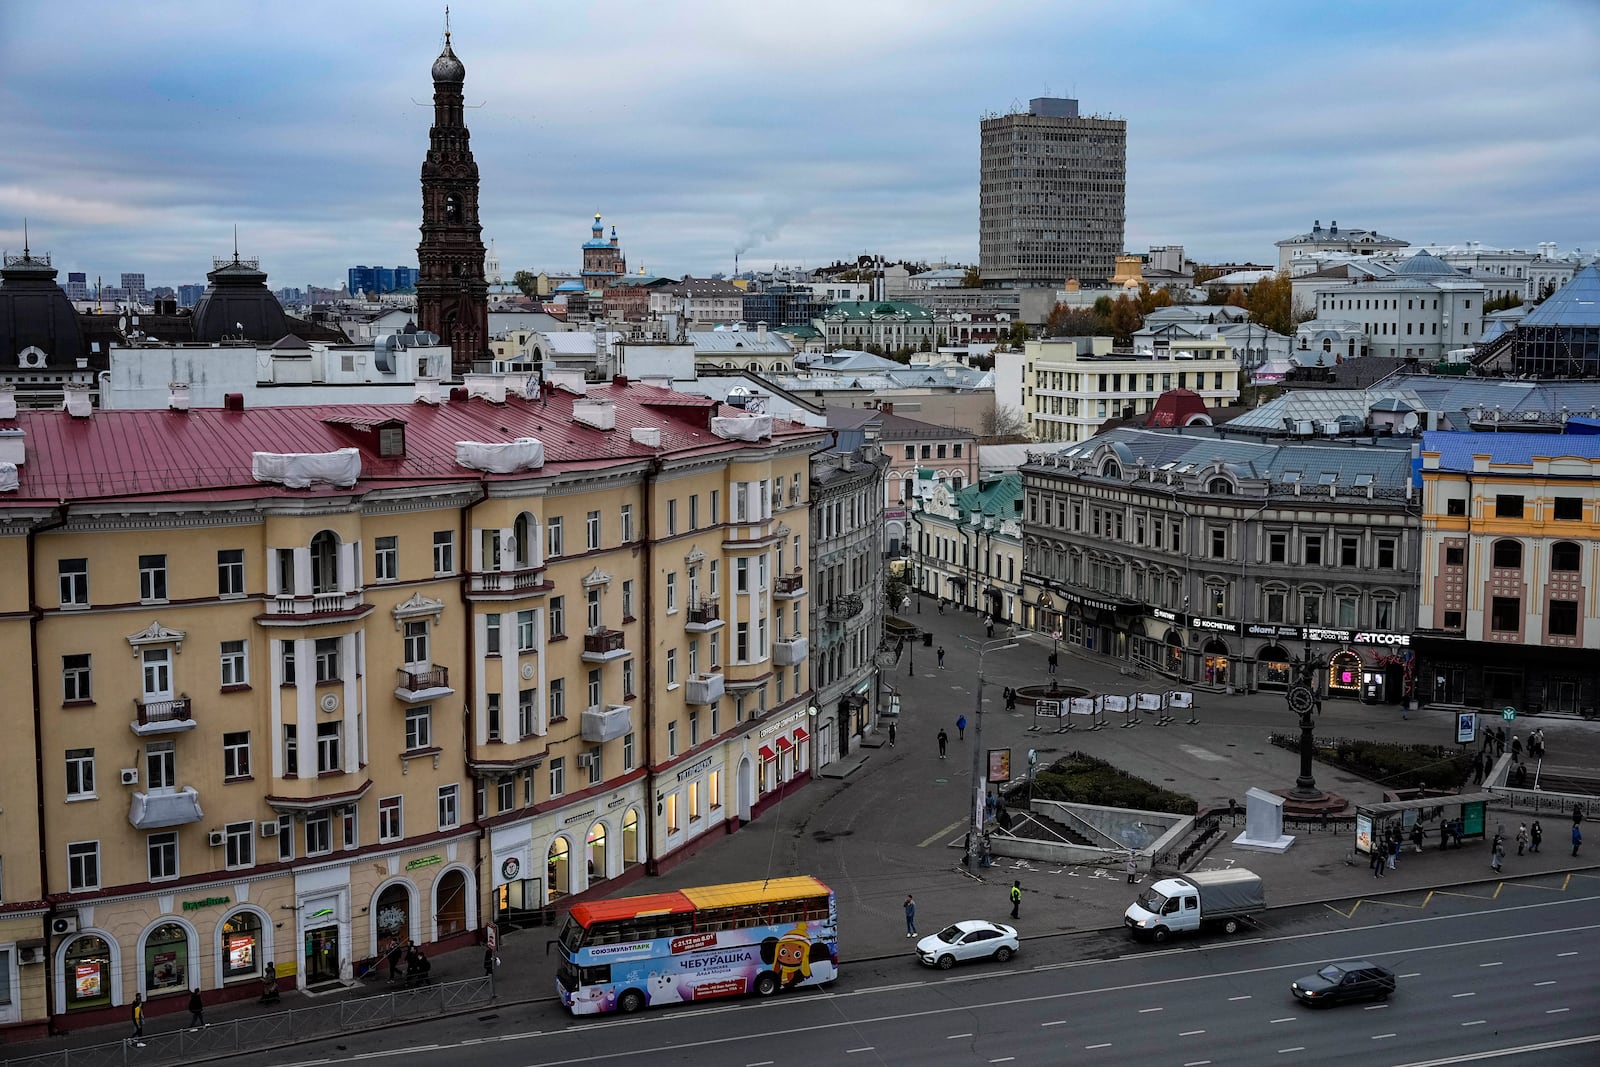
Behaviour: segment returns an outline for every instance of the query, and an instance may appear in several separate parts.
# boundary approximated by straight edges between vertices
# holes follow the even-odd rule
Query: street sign
[[[1511,706],[1507,706],[1502,709],[1502,718],[1506,721],[1511,721],[1515,720],[1517,713],[1515,708]]]
[[[497,951],[497,926],[491,922],[486,928],[486,948],[491,952]]]

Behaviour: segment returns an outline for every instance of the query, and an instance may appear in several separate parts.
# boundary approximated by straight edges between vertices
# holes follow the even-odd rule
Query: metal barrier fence
[[[1600,798],[1578,794],[1550,792],[1524,788],[1512,788],[1500,786],[1486,786],[1487,791],[1497,794],[1502,801],[1514,810],[1527,810],[1536,815],[1547,814],[1554,816],[1571,815],[1576,808],[1588,819],[1600,818]]]
[[[154,1067],[265,1050],[296,1042],[452,1013],[494,999],[492,978],[485,976],[448,983],[422,986],[369,997],[358,998],[217,1022],[196,1031],[183,1026],[175,1030],[146,1033],[142,1046],[126,1041],[73,1048],[3,1060],[3,1067]]]

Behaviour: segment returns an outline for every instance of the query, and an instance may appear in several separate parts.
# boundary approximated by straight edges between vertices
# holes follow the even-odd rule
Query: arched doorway
[[[1227,685],[1230,663],[1228,645],[1220,639],[1214,637],[1207,640],[1202,649],[1202,666],[1204,679],[1208,684]]]
[[[1257,654],[1257,686],[1287,687],[1291,683],[1293,676],[1293,665],[1287,652],[1282,646],[1274,644],[1262,647]]]
[[[624,814],[622,821],[622,859],[624,869],[634,866],[642,862],[640,851],[639,816],[637,809],[630,808]]]
[[[337,535],[327,529],[313,536],[310,542],[310,557],[312,592],[318,594],[339,592],[338,565],[340,543]]]
[[[1176,629],[1169,628],[1165,636],[1165,643],[1167,651],[1167,660],[1169,670],[1181,677],[1183,676],[1183,650],[1181,637]]]
[[[1335,695],[1353,697],[1359,694],[1361,674],[1361,660],[1357,654],[1346,649],[1333,654],[1329,661],[1328,692],[1331,697]]]
[[[557,837],[550,846],[547,855],[546,881],[547,885],[547,903],[553,903],[568,894],[570,882],[570,845],[565,837]]]
[[[603,822],[598,821],[589,828],[586,840],[586,858],[587,884],[591,886],[609,877],[607,828]]]
[[[447,937],[462,933],[467,929],[468,888],[465,875],[462,871],[452,869],[442,874],[436,884],[435,901],[435,915],[436,939],[441,940]]]
[[[750,818],[755,795],[755,784],[753,762],[747,754],[740,761],[737,773],[738,801],[738,816],[741,822],[747,822]]]
[[[111,946],[105,939],[96,935],[85,935],[76,938],[66,946],[63,956],[65,985],[64,1005],[68,1011],[82,1010],[108,1006],[112,1003],[113,964]]]
[[[411,910],[411,891],[407,884],[397,882],[386,887],[379,893],[374,909],[375,942],[374,951],[379,954],[383,954],[393,947],[415,939],[410,920]]]
[[[159,924],[149,931],[144,939],[141,958],[142,974],[142,987],[147,997],[187,990],[199,986],[198,976],[192,974],[189,950],[189,931],[186,926],[173,922]]]

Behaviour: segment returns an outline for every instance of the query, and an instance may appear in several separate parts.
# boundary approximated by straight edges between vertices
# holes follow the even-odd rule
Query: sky
[[[1127,250],[1179,243],[1199,262],[1275,262],[1274,241],[1335,221],[1423,244],[1600,247],[1600,0],[1343,2],[1100,0],[808,0],[804,3],[460,0],[451,5],[452,44],[467,70],[468,125],[481,179],[480,216],[508,280],[514,270],[575,271],[595,211],[616,227],[630,270],[676,276],[731,271],[736,248],[743,267],[816,266],[867,252],[922,262],[972,263],[977,257],[979,120],[1045,95],[1078,97],[1083,112],[1128,120]],[[0,0],[0,247],[20,252],[25,219],[31,250],[92,278],[142,270],[151,286],[203,281],[213,257],[231,255],[236,224],[241,255],[258,258],[273,287],[341,284],[350,265],[416,265],[421,169],[431,118],[431,64],[442,46],[443,4],[390,0],[236,2]]]

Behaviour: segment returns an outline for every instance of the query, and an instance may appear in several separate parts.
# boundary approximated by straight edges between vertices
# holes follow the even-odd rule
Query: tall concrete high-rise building
[[[1060,286],[1065,280],[1102,281],[1114,276],[1114,257],[1122,251],[1125,217],[1126,173],[1126,120],[1080,116],[1077,99],[1032,98],[1027,112],[986,118],[981,123],[980,230],[980,269],[985,285]]]

